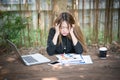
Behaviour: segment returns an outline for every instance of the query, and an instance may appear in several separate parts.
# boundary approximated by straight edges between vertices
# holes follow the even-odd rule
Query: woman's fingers
[[[75,24],[72,24],[73,29],[75,26]]]
[[[59,32],[59,28],[60,24],[55,24],[55,29],[57,34],[58,33],[59,35],[60,30]]]
[[[73,33],[73,30],[75,26],[76,25],[72,24],[71,28],[69,24],[69,29],[70,33]]]
[[[59,29],[60,24],[57,25],[57,23],[55,27],[58,31]]]

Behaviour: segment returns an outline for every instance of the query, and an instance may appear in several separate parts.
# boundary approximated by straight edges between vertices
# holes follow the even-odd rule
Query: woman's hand
[[[72,27],[69,27],[70,34],[75,34],[73,33],[73,30],[75,26],[76,25],[72,24]],[[70,25],[69,25],[70,26]]]

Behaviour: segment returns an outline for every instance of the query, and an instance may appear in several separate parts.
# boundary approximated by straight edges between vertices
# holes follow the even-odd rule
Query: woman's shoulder
[[[55,32],[55,27],[54,29],[53,27],[48,30],[51,32]]]

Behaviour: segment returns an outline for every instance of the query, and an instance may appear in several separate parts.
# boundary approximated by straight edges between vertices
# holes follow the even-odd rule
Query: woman
[[[74,53],[81,54],[87,50],[86,47],[82,32],[81,31],[79,26],[77,26],[75,21],[73,17],[70,13],[64,12],[62,13],[61,13],[59,17],[55,20],[54,25],[50,30],[49,33],[47,43],[47,52],[50,56],[56,54],[70,53]]]

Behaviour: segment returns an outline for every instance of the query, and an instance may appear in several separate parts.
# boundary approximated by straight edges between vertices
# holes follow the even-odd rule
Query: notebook
[[[15,51],[20,59],[24,62],[24,64],[28,66],[38,64],[50,62],[51,60],[41,54],[37,53],[32,54],[22,55],[21,54],[15,44],[9,40],[7,40],[8,43],[13,51]]]

